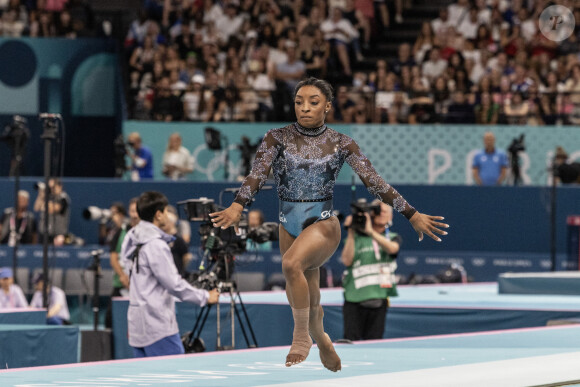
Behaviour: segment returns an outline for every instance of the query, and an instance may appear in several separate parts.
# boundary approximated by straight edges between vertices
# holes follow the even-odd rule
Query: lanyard
[[[20,230],[17,232],[18,236],[21,236],[26,228],[28,219],[27,212],[24,212],[20,226]],[[15,233],[16,229],[16,213],[14,212],[10,219],[10,231]]]

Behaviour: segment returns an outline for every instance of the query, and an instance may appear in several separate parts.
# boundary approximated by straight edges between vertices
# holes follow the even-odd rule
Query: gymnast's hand
[[[441,216],[432,216],[416,212],[409,220],[411,224],[419,236],[419,241],[422,241],[424,234],[426,234],[436,241],[441,242],[440,238],[433,233],[436,233],[442,235],[447,235],[447,232],[440,229],[441,228],[449,228],[449,224],[438,222],[436,221],[445,219]]]
[[[221,227],[223,230],[233,225],[235,227],[235,231],[238,232],[238,223],[240,220],[243,209],[243,206],[238,203],[233,202],[231,206],[221,211],[215,212],[209,214],[211,218],[214,227]]]

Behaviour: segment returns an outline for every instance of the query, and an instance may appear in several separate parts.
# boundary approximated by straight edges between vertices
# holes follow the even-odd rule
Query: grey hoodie
[[[168,244],[173,238],[151,223],[146,221],[142,221],[129,231],[124,239],[121,252],[122,259],[127,272],[131,272],[130,283],[130,303],[128,311],[128,326],[129,344],[133,347],[142,348],[150,345],[161,339],[179,333],[175,315],[175,301],[174,296],[183,301],[194,303],[204,307],[210,295],[207,291],[199,289],[193,287],[179,275]],[[138,259],[138,273],[136,261],[131,263],[131,255],[138,244],[142,244]]]

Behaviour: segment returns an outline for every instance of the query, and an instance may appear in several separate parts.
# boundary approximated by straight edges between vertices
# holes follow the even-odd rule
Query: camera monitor
[[[209,213],[214,212],[215,207],[213,199],[212,200],[204,197],[196,199],[190,199],[177,204],[183,205],[186,213],[187,218],[191,221],[210,221]]]

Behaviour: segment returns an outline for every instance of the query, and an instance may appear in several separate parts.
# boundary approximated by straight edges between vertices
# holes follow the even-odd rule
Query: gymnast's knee
[[[288,278],[289,276],[293,276],[298,275],[302,273],[302,269],[301,265],[299,261],[290,257],[287,257],[287,255],[284,255],[284,257],[282,261],[282,270],[283,272],[285,277]]]

